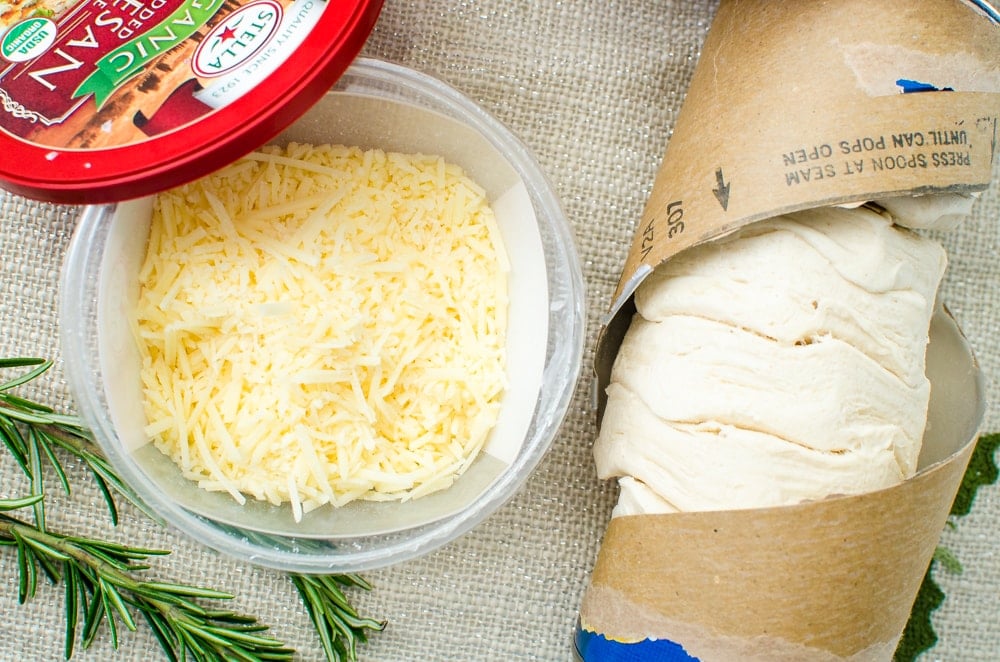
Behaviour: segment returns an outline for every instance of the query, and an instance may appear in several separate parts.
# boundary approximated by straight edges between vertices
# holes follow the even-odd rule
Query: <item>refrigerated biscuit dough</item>
[[[978,198],[978,194],[949,193],[918,196],[903,196],[878,200],[877,204],[891,214],[897,223],[915,229],[952,230],[970,215],[973,205]]]
[[[900,482],[904,478],[890,446],[882,439],[850,451],[823,452],[801,446],[768,433],[712,421],[688,423],[666,421],[656,415],[639,396],[618,384],[609,386],[609,399],[605,425],[612,443],[602,444],[596,460],[603,478],[618,475],[630,476],[639,481],[663,501],[662,505],[637,489],[630,495],[640,502],[641,512],[701,511],[783,505],[838,494],[866,492]]]
[[[860,493],[891,485],[915,474],[931,388],[923,371],[928,327],[947,258],[941,245],[895,224],[888,214],[865,208],[821,208],[761,221],[725,238],[685,251],[659,266],[634,295],[637,310],[614,365],[602,427],[593,452],[601,478],[624,476],[617,514],[746,508],[788,504],[838,494]]]
[[[636,292],[635,303],[642,318],[657,322],[677,313],[714,320],[754,331],[783,345],[810,342],[828,335],[850,344],[911,386],[925,381],[922,362],[913,362],[913,355],[922,354],[926,339],[912,329],[927,327],[928,312],[946,263],[942,247],[892,224],[888,217],[865,208],[854,209],[822,208],[774,218],[748,226],[735,235],[683,252],[659,266]]]

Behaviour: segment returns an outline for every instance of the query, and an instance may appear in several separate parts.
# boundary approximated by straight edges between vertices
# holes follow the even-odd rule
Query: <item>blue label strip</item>
[[[578,626],[576,632],[575,641],[576,651],[580,659],[585,662],[700,662],[699,658],[689,655],[681,645],[671,641],[646,639],[635,643],[625,643],[607,639],[604,635],[588,631]]]
[[[911,93],[933,91],[953,91],[953,88],[947,87],[940,88],[930,84],[914,80],[901,78],[896,80],[896,85],[900,88],[903,93]]]
[[[972,4],[980,8],[986,15],[989,19],[996,23],[1000,24],[1000,13],[990,2],[982,0],[970,0]]]

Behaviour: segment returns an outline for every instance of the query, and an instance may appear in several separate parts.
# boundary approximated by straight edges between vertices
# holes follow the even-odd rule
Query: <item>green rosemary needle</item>
[[[58,453],[64,452],[80,460],[90,471],[106,503],[113,524],[118,524],[118,512],[113,493],[120,495],[156,521],[160,521],[125,484],[104,457],[88,429],[78,417],[56,413],[52,408],[11,393],[15,388],[36,379],[50,368],[53,362],[35,357],[0,358],[0,368],[30,368],[16,377],[0,384],[0,438],[29,482],[31,496],[19,499],[0,500],[0,545],[17,549],[19,574],[19,599],[22,603],[35,595],[39,571],[53,583],[64,582],[66,609],[66,658],[72,655],[80,620],[83,648],[90,646],[103,622],[107,624],[113,646],[117,648],[119,623],[131,630],[137,629],[132,610],[139,611],[170,660],[288,660],[294,651],[261,632],[268,630],[253,617],[202,607],[195,599],[232,599],[228,593],[181,584],[145,581],[135,575],[150,567],[141,562],[170,552],[124,546],[107,541],[61,535],[47,530],[44,505],[44,466],[49,465],[65,491],[70,494],[70,483]],[[385,622],[359,616],[340,587],[372,588],[363,578],[355,574],[311,576],[288,573],[311,618],[329,662],[357,662],[357,644],[367,642],[367,632],[383,630]],[[5,511],[27,507],[34,509],[33,525],[8,515]]]

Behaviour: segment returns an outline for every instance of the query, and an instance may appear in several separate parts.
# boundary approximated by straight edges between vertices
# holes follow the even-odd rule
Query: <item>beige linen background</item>
[[[482,105],[525,141],[553,182],[574,228],[588,290],[588,319],[585,370],[567,418],[547,457],[516,497],[473,532],[423,559],[367,573],[376,589],[351,595],[363,612],[389,619],[389,627],[361,650],[363,661],[423,661],[568,660],[575,615],[615,497],[613,486],[596,480],[590,450],[595,431],[590,367],[599,318],[608,305],[633,232],[715,8],[714,1],[388,0],[364,54],[403,64],[443,79]],[[58,359],[55,370],[27,393],[69,412],[75,409],[63,378],[57,341],[58,283],[62,258],[76,222],[78,209],[40,204],[0,192],[0,356],[39,355]],[[252,567],[207,551],[178,533],[158,528],[128,507],[117,530],[110,527],[98,494],[78,466],[71,474],[76,489],[70,498],[57,494],[49,511],[53,528],[174,550],[172,555],[156,562],[151,575],[233,591],[237,609],[257,615],[307,660],[322,659],[314,635],[292,587],[281,573]],[[983,489],[972,512],[942,538],[966,568],[962,575],[936,574],[948,598],[933,620],[941,639],[927,660],[1000,660],[1000,564],[995,541],[1000,520],[1000,489]],[[943,238],[952,257],[943,295],[973,344],[987,376],[991,401],[984,430],[1000,431],[996,381],[1000,373],[1000,176],[998,172],[971,220]],[[16,564],[8,550],[0,550],[0,660],[56,660],[62,657],[63,600],[61,587],[41,586],[34,602],[18,606]],[[80,660],[146,660],[162,658],[150,633],[142,629],[124,635],[116,653],[103,634],[94,647],[73,657]],[[0,497],[24,494],[24,478],[6,455],[0,452]]]

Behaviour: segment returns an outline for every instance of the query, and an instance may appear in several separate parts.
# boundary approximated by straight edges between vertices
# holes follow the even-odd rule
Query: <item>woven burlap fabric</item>
[[[518,2],[388,0],[365,52],[439,77],[468,95],[512,129],[533,151],[556,188],[574,228],[588,290],[586,367],[591,364],[598,322],[608,303],[716,4],[709,2]],[[543,462],[514,499],[468,535],[421,559],[368,573],[375,591],[351,594],[363,612],[389,619],[389,628],[362,649],[361,659],[387,661],[569,660],[573,621],[615,497],[613,486],[596,480],[590,449],[596,430],[591,398],[592,378],[586,369],[564,425]],[[157,577],[201,584],[236,593],[235,608],[258,616],[307,660],[322,659],[311,628],[288,580],[282,574],[222,558],[173,531],[162,529],[126,506],[120,526],[111,529],[98,493],[79,466],[70,471],[75,491],[67,498],[51,483],[50,527],[174,551],[151,570]],[[54,371],[26,392],[68,412],[75,409],[62,374],[58,337],[59,271],[79,210],[37,203],[0,192],[0,355],[40,355],[57,359]],[[941,640],[926,660],[996,660],[1000,655],[1000,561],[994,549],[1000,518],[1000,491],[994,487],[982,491],[972,512],[942,538],[966,568],[962,575],[936,574],[948,598],[933,619]],[[1000,374],[1000,172],[970,218],[958,231],[941,236],[952,257],[943,296],[971,340],[987,378],[991,402],[984,429],[1000,431],[996,381]],[[62,657],[64,619],[61,589],[43,585],[29,605],[17,605],[17,571],[11,553],[0,553],[0,660],[56,660]],[[141,630],[123,635],[119,651],[112,650],[105,633],[90,650],[74,655],[80,660],[159,660],[153,637]],[[24,494],[23,476],[6,456],[0,463],[0,497]]]

